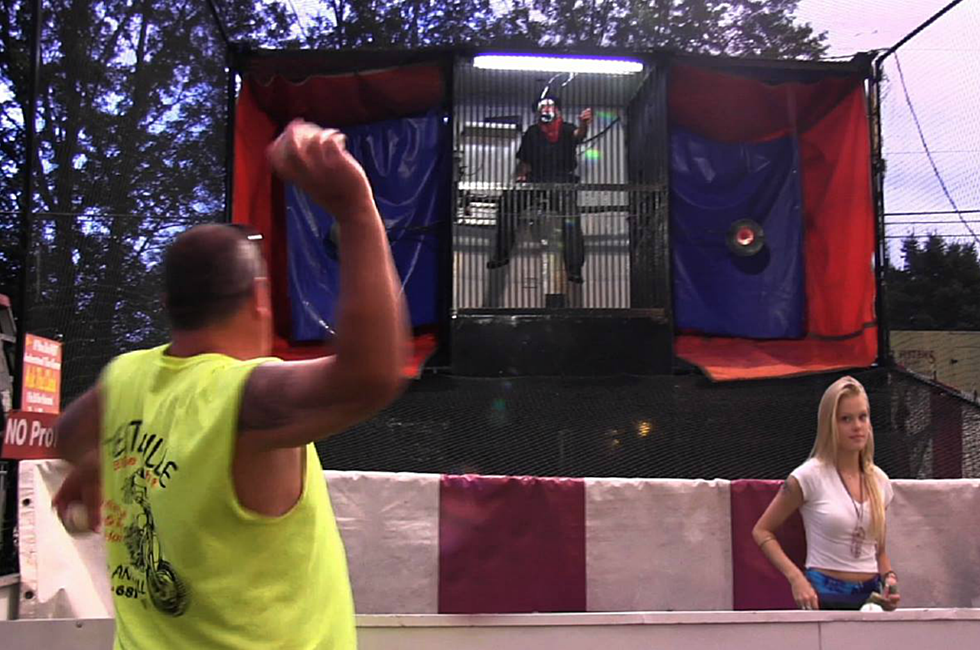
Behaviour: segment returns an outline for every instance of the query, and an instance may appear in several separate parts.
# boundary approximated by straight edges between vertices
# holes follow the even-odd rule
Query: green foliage
[[[537,24],[538,31],[531,31],[526,20],[501,33],[524,36],[527,42],[545,45],[574,46],[613,46],[638,49],[659,48],[695,53],[792,58],[817,58],[826,51],[825,36],[814,32],[810,26],[797,24],[793,16],[799,3],[795,0],[604,0],[533,0],[533,9],[542,17]],[[516,0],[513,9],[523,9],[522,1]]]
[[[303,17],[292,11],[300,3],[278,0],[257,4],[263,11],[261,22],[248,2],[224,2],[223,12],[236,39],[272,47],[367,48],[411,48],[454,45],[489,45],[515,47],[616,47],[642,49],[662,48],[693,53],[780,58],[816,59],[826,52],[826,36],[795,20],[799,0],[324,0],[302,3]]]
[[[922,241],[912,236],[905,239],[902,246],[905,268],[890,266],[886,269],[886,295],[889,327],[894,330],[980,330],[980,263],[975,245],[947,241],[935,233]]]

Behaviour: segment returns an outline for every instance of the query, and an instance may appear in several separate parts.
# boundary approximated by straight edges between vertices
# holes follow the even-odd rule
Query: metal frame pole
[[[880,367],[890,365],[892,361],[890,346],[886,295],[887,249],[883,186],[885,167],[882,151],[881,106],[881,88],[882,74],[881,59],[873,62],[867,98],[870,123],[871,167],[872,195],[875,213],[875,236],[876,240],[875,269],[876,292],[875,299],[876,318],[878,330],[878,346],[877,363]]]
[[[18,291],[17,338],[15,350],[15,367],[13,387],[13,403],[15,408],[21,408],[21,396],[23,388],[23,359],[27,329],[28,301],[27,279],[31,247],[31,236],[33,207],[34,179],[36,150],[36,121],[39,87],[42,0],[33,0],[31,7],[29,38],[30,57],[28,79],[28,103],[24,117],[25,137],[25,156],[23,170],[23,185],[21,201],[19,247],[22,258],[19,272]]]
[[[226,132],[225,155],[225,200],[224,213],[225,221],[229,223],[233,222],[233,213],[235,154],[235,138],[237,97],[238,59],[235,44],[227,43],[226,48],[227,73],[226,102]]]

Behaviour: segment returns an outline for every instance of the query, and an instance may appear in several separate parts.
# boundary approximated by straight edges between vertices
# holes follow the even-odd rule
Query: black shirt
[[[531,182],[554,183],[577,182],[574,172],[577,166],[576,147],[578,143],[574,134],[577,126],[567,123],[562,123],[558,140],[554,143],[549,142],[545,134],[538,124],[531,126],[524,134],[516,157],[530,167],[527,180]]]

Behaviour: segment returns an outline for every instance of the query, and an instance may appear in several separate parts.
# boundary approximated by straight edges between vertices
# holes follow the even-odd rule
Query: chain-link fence
[[[14,308],[18,306],[19,281],[22,259],[20,243],[19,212],[23,179],[22,172],[26,142],[23,125],[23,103],[27,96],[16,93],[17,84],[26,78],[30,52],[26,10],[26,3],[21,3],[9,10],[9,24],[0,53],[0,293],[12,298]],[[16,500],[16,491],[13,487],[16,479],[16,463],[0,460],[0,577],[10,573],[17,565],[14,541]],[[11,359],[14,351],[8,343],[0,342],[1,351]],[[0,413],[0,423],[6,424],[6,417]]]
[[[28,306],[27,321],[30,332],[43,337],[59,340],[63,343],[62,400],[65,404],[89,387],[107,362],[120,353],[163,343],[167,337],[167,327],[160,300],[162,254],[173,236],[196,223],[221,218],[220,214],[206,217],[141,217],[125,215],[102,217],[79,215],[56,217],[36,214],[32,221],[31,253],[29,257],[26,298]]]
[[[790,379],[714,384],[695,376],[664,377],[471,379],[429,375],[414,385],[405,396],[376,418],[318,446],[324,466],[335,469],[554,476],[712,478],[783,478],[808,456],[814,441],[817,409],[822,393],[840,373]],[[929,478],[980,477],[980,408],[948,391],[901,372],[882,369],[851,373],[866,387],[871,403],[876,462],[894,478]]]
[[[974,2],[953,3],[881,59],[881,126],[883,149],[885,236],[888,264],[885,276],[885,311],[895,361],[909,369],[959,390],[973,399],[980,377],[980,238],[980,87],[975,79],[980,68],[980,10]]]
[[[162,342],[167,335],[159,304],[158,270],[162,249],[175,233],[197,223],[223,220],[225,208],[227,117],[226,47],[208,3],[40,0],[40,54],[36,85],[32,83],[30,69],[33,0],[5,4],[8,21],[2,27],[5,48],[0,58],[0,131],[4,155],[0,195],[0,291],[12,297],[22,330],[63,342],[62,404],[68,403],[94,381],[106,361],[121,352]],[[1,572],[11,563],[12,512],[7,508]],[[31,156],[25,153],[30,105],[36,107],[35,133]],[[33,169],[31,196],[24,195],[24,170]],[[21,224],[28,223],[29,248],[22,247]],[[27,265],[21,285],[21,265]]]
[[[224,219],[227,119],[225,48],[206,3],[145,2],[140,4],[42,1],[42,61],[37,92],[37,127],[33,193],[30,205],[30,234],[22,324],[26,331],[63,342],[63,402],[67,402],[90,384],[107,360],[121,351],[162,341],[167,333],[160,314],[156,271],[163,246],[175,233],[197,223]]]

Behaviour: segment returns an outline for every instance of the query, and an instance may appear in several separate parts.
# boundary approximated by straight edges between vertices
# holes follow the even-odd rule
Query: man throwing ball
[[[116,615],[116,648],[355,649],[354,612],[345,556],[313,442],[343,431],[388,404],[402,389],[401,371],[408,344],[408,320],[387,238],[364,171],[346,150],[342,134],[296,120],[269,148],[268,157],[277,175],[301,188],[338,219],[342,229],[341,292],[334,357],[292,363],[271,359],[272,321],[269,283],[260,250],[241,229],[225,225],[198,226],[178,236],[165,255],[163,296],[172,331],[170,344],[121,355],[108,364],[97,383],[68,408],[56,424],[61,455],[74,466],[53,503],[64,520],[83,521],[104,534]]]

